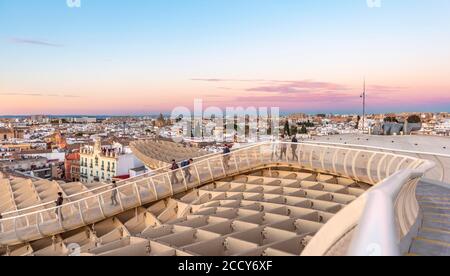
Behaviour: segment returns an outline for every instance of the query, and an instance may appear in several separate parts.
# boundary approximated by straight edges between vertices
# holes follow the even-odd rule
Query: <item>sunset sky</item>
[[[203,99],[206,105],[220,106],[255,106],[280,107],[282,111],[352,113],[361,111],[361,94],[364,76],[367,80],[368,112],[415,111],[450,111],[450,0],[381,0],[381,8],[369,8],[366,0],[96,0],[81,0],[81,8],[69,8],[65,0],[0,0],[0,115],[37,114],[131,115],[169,112],[176,106],[191,106],[196,98]]]

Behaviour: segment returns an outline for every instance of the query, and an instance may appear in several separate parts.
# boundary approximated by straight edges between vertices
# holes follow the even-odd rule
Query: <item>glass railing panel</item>
[[[186,190],[186,184],[184,180],[184,178],[183,169],[181,168],[174,171],[171,171],[168,175],[169,180],[170,178],[171,189],[171,193],[174,194],[178,194],[176,193],[182,192]]]
[[[104,192],[98,196],[98,201],[100,201],[101,207],[105,216],[112,216],[110,215],[116,214],[122,210],[121,201],[120,203],[119,197],[118,190],[109,189],[111,190]]]
[[[158,175],[152,177],[152,182],[153,180],[155,187],[157,195],[158,193],[158,198],[162,198],[166,196],[171,195],[171,190],[172,190],[170,181],[171,173],[172,172],[170,172]]]
[[[256,146],[258,147],[253,147],[249,149],[248,148],[248,152],[247,156],[249,157],[249,161],[252,166],[255,167],[259,166],[263,164],[263,158],[262,147],[260,146]]]
[[[36,223],[37,223],[36,216],[33,214],[29,214],[15,219],[14,224],[15,222],[15,228],[14,233],[18,239],[22,240],[35,239],[39,237],[40,237],[39,231],[37,230]]]
[[[260,145],[258,148],[258,152],[259,152],[261,163],[266,164],[271,163],[272,160],[274,155],[274,150],[272,146],[272,144],[263,144],[265,145]]]
[[[334,156],[336,152],[336,149],[328,147],[325,147],[323,153],[321,163],[321,167],[324,172],[333,173],[334,173],[333,160]]]
[[[140,195],[143,202],[150,202],[150,201],[155,199],[156,198],[155,196],[151,185],[149,179],[139,179],[141,180],[136,180],[136,184],[139,190]]]
[[[82,216],[83,224],[87,224],[95,222],[104,217],[100,209],[98,202],[98,198],[96,196],[95,198],[91,198],[83,200],[76,204],[77,208],[81,209],[80,214],[77,214],[77,216]]]
[[[321,170],[321,159],[322,153],[324,150],[324,148],[315,148],[310,151],[309,158],[310,165],[313,169],[320,170]]]
[[[211,169],[209,164],[209,160],[205,160],[197,163],[197,168],[198,168],[202,184],[203,183],[209,182],[213,180],[213,177]]]
[[[214,178],[215,179],[226,176],[225,175],[225,171],[224,168],[225,168],[222,157],[221,156],[217,156],[219,157],[216,157],[208,159],[208,166],[209,166],[208,170],[210,169]]]

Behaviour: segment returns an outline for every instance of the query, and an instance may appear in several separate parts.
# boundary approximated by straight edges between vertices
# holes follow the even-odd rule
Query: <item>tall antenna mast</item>
[[[363,114],[362,123],[362,127],[363,135],[365,130],[365,125],[366,109],[366,80],[364,76],[363,95],[362,93],[363,103]]]

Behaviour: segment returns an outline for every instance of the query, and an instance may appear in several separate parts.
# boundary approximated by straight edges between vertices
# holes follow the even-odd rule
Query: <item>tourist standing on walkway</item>
[[[191,182],[192,175],[190,169],[190,165],[195,161],[192,158],[191,159],[184,161],[181,164],[182,169],[183,167],[184,174],[187,182]]]
[[[55,203],[57,207],[55,210],[55,212],[59,220],[63,221],[64,219],[62,212],[62,207],[64,200],[62,192],[60,192],[59,191],[57,201],[56,199]]]
[[[285,140],[285,136],[283,134],[281,137],[281,142],[280,149],[281,147],[280,156],[280,160],[283,160],[283,156],[285,159],[287,156],[287,145]]]
[[[296,136],[295,134],[292,138],[291,142],[292,142],[291,146],[292,154],[292,160],[297,160],[298,162],[299,158],[297,154],[297,151],[298,141],[296,137]]]
[[[171,183],[174,184],[178,184],[179,182],[179,180],[176,174],[178,169],[179,169],[179,167],[175,160],[172,160],[171,171],[172,169]]]
[[[117,186],[116,181],[113,181],[112,183],[111,190],[112,188],[111,199],[111,205],[113,206],[117,206],[118,204],[117,195],[118,191],[117,190]]]

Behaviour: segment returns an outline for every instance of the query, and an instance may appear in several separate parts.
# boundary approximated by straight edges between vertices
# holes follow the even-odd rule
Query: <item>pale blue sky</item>
[[[196,97],[208,98],[223,97],[215,102],[219,105],[234,105],[238,95],[244,94],[263,103],[268,91],[249,93],[257,87],[267,87],[269,81],[311,81],[338,84],[348,88],[337,97],[343,101],[332,104],[325,100],[310,103],[311,97],[295,96],[299,106],[281,100],[275,104],[287,110],[344,112],[359,111],[359,101],[345,101],[349,95],[358,95],[362,78],[365,74],[373,87],[373,105],[369,108],[373,111],[393,110],[394,106],[381,107],[386,89],[394,101],[406,96],[411,100],[398,109],[450,110],[450,0],[381,0],[382,8],[369,9],[365,0],[92,0],[81,0],[81,8],[68,8],[65,0],[0,0],[0,114],[53,113],[142,113],[156,111],[168,111],[178,104],[188,104]],[[200,82],[191,79],[245,79],[246,83],[232,81]],[[337,91],[321,91],[316,98],[332,95]],[[40,113],[37,104],[44,105]],[[108,107],[95,106],[100,102]],[[29,104],[14,104],[23,101]],[[225,90],[230,97],[224,97]]]

